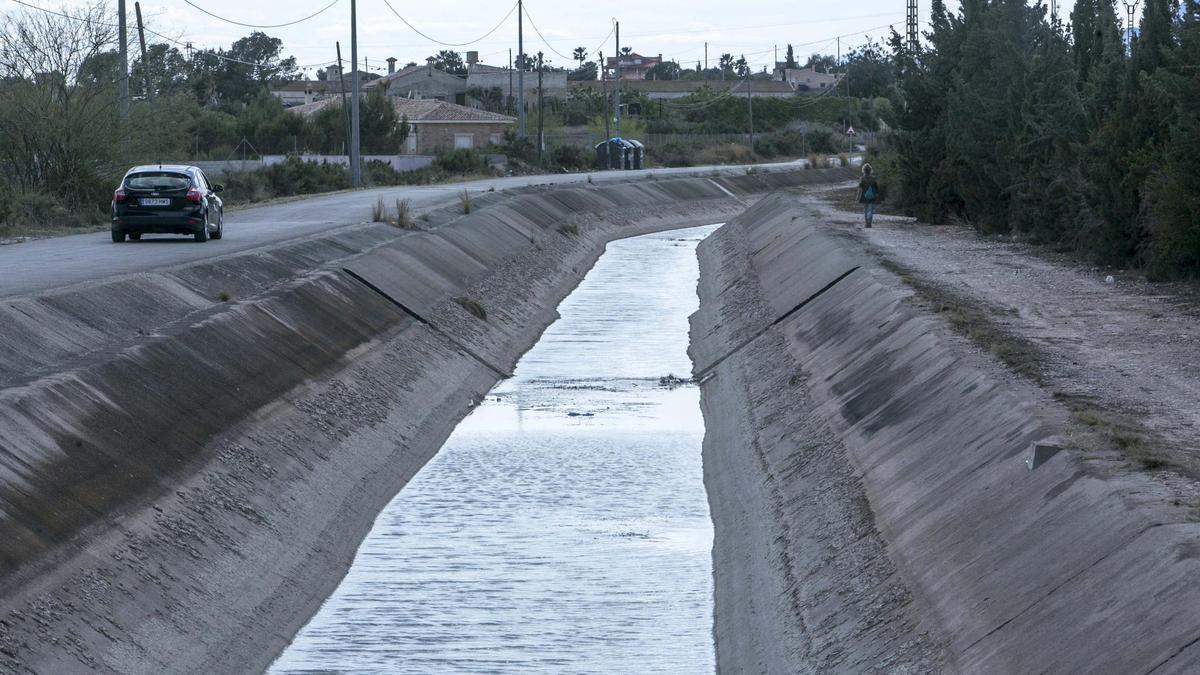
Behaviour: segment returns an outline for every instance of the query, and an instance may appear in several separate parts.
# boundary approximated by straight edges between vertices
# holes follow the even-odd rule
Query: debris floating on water
[[[694,382],[693,378],[681,378],[672,374],[668,374],[668,375],[660,377],[658,381],[660,387],[663,387],[672,389],[689,384]]]

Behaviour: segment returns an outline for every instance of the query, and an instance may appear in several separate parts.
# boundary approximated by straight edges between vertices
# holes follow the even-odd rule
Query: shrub
[[[473,149],[440,150],[436,155],[433,164],[437,168],[449,173],[467,174],[474,173],[486,173],[490,171],[490,167],[481,153]]]
[[[388,186],[404,184],[404,179],[405,173],[396,171],[389,163],[377,160],[369,160],[364,165],[363,177],[365,185],[374,186]]]
[[[387,222],[388,219],[387,214],[387,209],[382,197],[379,197],[372,208],[372,222]]]
[[[730,143],[703,149],[695,154],[695,162],[699,164],[739,164],[750,163],[754,158],[751,148],[743,144],[735,143]]]
[[[399,227],[405,229],[412,229],[415,227],[411,215],[411,199],[398,199],[396,202],[396,215],[395,224]]]
[[[293,156],[280,163],[269,166],[259,171],[262,175],[274,196],[290,196],[346,189],[350,187],[349,168],[338,164],[308,162]]]
[[[549,159],[553,166],[559,169],[577,170],[589,168],[594,161],[593,154],[583,147],[575,145],[560,145],[553,148],[549,154]]]
[[[469,214],[471,211],[471,198],[469,192],[464,188],[459,195],[459,200],[463,214]]]
[[[648,149],[648,153],[658,164],[668,167],[686,167],[695,165],[694,151],[679,143],[667,143],[662,145]]]

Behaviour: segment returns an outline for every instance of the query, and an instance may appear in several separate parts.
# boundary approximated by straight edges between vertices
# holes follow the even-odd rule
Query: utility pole
[[[513,71],[512,50],[510,47],[508,51],[509,56],[508,65],[509,70],[508,75],[509,84],[508,91],[508,95],[506,109],[510,115],[513,111]]]
[[[918,49],[918,0],[907,0],[907,15],[906,19],[907,29],[907,36],[908,48],[914,55]]]
[[[540,158],[544,150],[544,129],[543,106],[543,62],[544,54],[540,50],[537,55],[538,59],[538,156]]]
[[[620,105],[621,83],[621,59],[620,36],[620,24],[618,20],[615,25],[616,45],[616,71],[614,96],[615,133],[619,138],[621,135],[621,114]]]
[[[120,71],[119,78],[119,114],[120,118],[123,159],[128,159],[129,134],[128,129],[129,105],[129,86],[128,69],[126,5],[125,0],[118,0],[119,56]]]
[[[343,151],[348,153],[351,145],[350,136],[350,112],[348,104],[344,79],[344,72],[342,59],[340,49],[340,42],[335,42],[338,66],[340,89],[342,99],[344,115],[344,129],[345,137],[343,140]]]
[[[598,56],[601,73],[603,99],[605,108],[603,113],[605,128],[604,146],[605,150],[606,170],[611,169],[611,145],[610,141],[611,135],[609,124],[610,115],[609,106],[609,101],[607,89],[606,69],[604,65],[603,51],[599,51]]]
[[[137,21],[139,37],[142,69],[143,69],[144,91],[147,100],[152,100],[154,95],[151,86],[147,60],[146,45],[144,34],[144,25],[139,2],[135,2],[135,10]]]
[[[847,113],[847,118],[846,125],[847,129],[851,129],[852,105],[850,90],[849,64],[847,62],[844,68],[843,77],[846,83]],[[847,133],[848,151],[853,153],[853,142],[851,136]]]
[[[754,126],[753,117],[752,88],[749,76],[747,76],[742,82],[747,85],[747,94],[749,121],[749,137],[751,153],[753,153],[754,143]]]
[[[1132,31],[1134,24],[1134,17],[1139,0],[1122,0],[1127,12],[1126,36],[1127,48],[1132,54]]]
[[[526,137],[526,121],[524,75],[525,58],[523,48],[523,0],[518,0],[518,54],[517,58],[518,78],[518,129],[519,135],[522,139]]]
[[[709,67],[708,54],[708,43],[707,40],[704,44],[704,67],[706,74]]]
[[[359,154],[360,148],[360,102],[359,98],[360,90],[360,78],[357,72],[357,29],[356,0],[351,0],[351,45],[352,83],[351,120],[350,129],[351,133],[349,159],[351,166],[351,186],[357,188],[362,186],[361,177],[361,170]]]

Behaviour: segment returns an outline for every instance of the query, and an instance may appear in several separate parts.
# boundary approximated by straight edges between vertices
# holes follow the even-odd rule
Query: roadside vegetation
[[[309,119],[287,112],[280,101],[267,92],[267,83],[299,77],[294,57],[284,57],[282,41],[257,31],[233,43],[229,49],[197,50],[188,58],[177,45],[150,43],[144,64],[136,50],[131,51],[129,133],[123,135],[119,121],[117,36],[108,3],[56,8],[57,14],[17,9],[0,18],[0,138],[0,239],[16,235],[44,236],[107,226],[109,200],[124,171],[131,165],[201,160],[224,160],[297,151],[341,155],[345,144],[344,112],[334,105]],[[227,187],[223,195],[230,206],[350,187],[348,167],[293,159],[259,170],[209,176]],[[431,166],[412,172],[396,172],[387,164],[374,162],[364,165],[364,181],[369,185],[421,184],[496,174],[477,151],[449,151],[438,155]],[[364,154],[394,154],[402,147],[408,127],[381,93],[364,97],[361,120],[361,144]]]
[[[1046,6],[1008,0],[969,0],[952,13],[942,0],[934,0],[927,39],[918,51],[911,51],[896,34],[891,42],[896,68],[894,142],[878,160],[880,179],[904,212],[933,223],[959,218],[985,233],[1015,234],[1031,241],[1082,251],[1102,264],[1139,266],[1153,281],[1200,275],[1200,75],[1200,4],[1195,0],[1148,0],[1129,45],[1114,4],[1107,0],[1080,0],[1067,20],[1049,21]]]

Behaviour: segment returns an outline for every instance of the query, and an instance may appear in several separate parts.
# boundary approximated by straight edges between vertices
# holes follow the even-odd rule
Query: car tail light
[[[127,196],[123,188],[118,188],[113,195],[113,202],[121,202],[125,201]]]
[[[201,194],[198,188],[193,187],[189,189],[186,195],[186,200],[197,203],[201,203]]]

